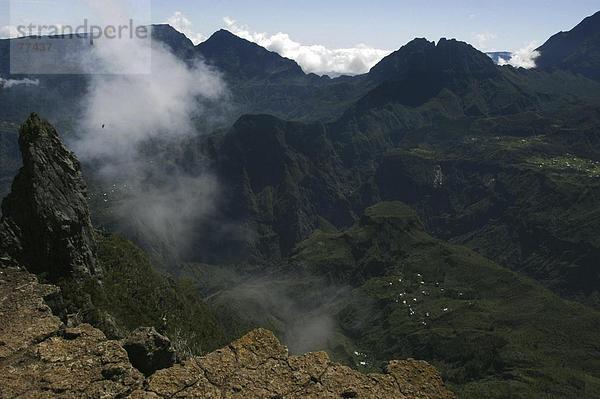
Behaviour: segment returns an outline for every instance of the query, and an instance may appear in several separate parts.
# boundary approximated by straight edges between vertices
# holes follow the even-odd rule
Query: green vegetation
[[[336,234],[316,233],[300,245],[294,260],[317,272],[353,283],[355,303],[351,303],[338,314],[342,329],[363,352],[381,361],[394,358],[414,357],[429,360],[439,368],[461,398],[526,398],[535,397],[592,398],[600,394],[600,338],[597,333],[600,323],[600,314],[583,306],[563,300],[533,281],[502,268],[468,249],[433,239],[424,232],[414,212],[401,203],[381,203],[367,210],[360,222],[345,232]],[[371,307],[367,312],[364,308],[365,298],[370,299]]]
[[[120,336],[140,326],[153,326],[171,338],[180,352],[198,354],[213,350],[225,344],[227,339],[211,310],[201,299],[193,285],[187,281],[175,281],[155,271],[146,254],[128,241],[116,235],[98,236],[99,248],[98,257],[105,272],[100,285],[90,280],[83,283],[65,280],[59,282],[68,309],[80,312],[79,317],[103,329],[109,335]]]
[[[578,157],[568,154],[567,155],[549,158],[539,155],[531,158],[527,161],[535,166],[537,165],[540,169],[550,170],[554,172],[570,172],[580,173],[589,177],[593,177],[595,178],[600,177],[600,161],[595,161]]]

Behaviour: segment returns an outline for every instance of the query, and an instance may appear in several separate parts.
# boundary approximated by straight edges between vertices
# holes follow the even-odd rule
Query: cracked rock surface
[[[33,275],[18,269],[0,267],[0,398],[107,398],[124,397],[143,385],[144,377],[130,364],[127,354],[117,341],[108,341],[102,332],[84,323],[76,328],[65,328],[62,322],[52,314],[51,310],[45,303],[44,298],[57,293],[59,289],[53,286],[39,284]]]
[[[206,356],[192,359],[168,369],[159,371],[149,378],[146,391],[134,391],[133,398],[259,398],[272,399],[295,398],[454,398],[453,394],[445,389],[437,371],[427,363],[413,360],[390,362],[385,374],[373,374],[365,375],[342,365],[332,363],[326,353],[320,352],[297,356],[289,356],[287,350],[270,331],[258,329],[229,345]]]

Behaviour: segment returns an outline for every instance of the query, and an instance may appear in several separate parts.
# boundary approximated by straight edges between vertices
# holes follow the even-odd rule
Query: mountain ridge
[[[600,80],[600,11],[586,18],[571,30],[566,32],[560,32],[554,35],[536,50],[541,54],[536,60],[537,68],[545,70],[560,69],[580,74],[595,80]]]
[[[283,57],[277,53],[269,51],[255,43],[243,39],[224,29],[222,29],[212,34],[206,41],[197,45],[195,49],[211,65],[237,79],[253,79],[264,76],[268,79],[281,79],[307,76],[296,62],[290,59]],[[252,59],[252,63],[247,62]]]
[[[384,58],[369,71],[369,76],[378,80],[402,80],[406,76],[417,72],[432,71],[445,74],[462,76],[467,75],[478,78],[485,77],[491,77],[497,74],[497,69],[493,62],[483,53],[466,43],[453,39],[442,38],[436,43],[423,38],[419,38],[411,41],[396,51]]]

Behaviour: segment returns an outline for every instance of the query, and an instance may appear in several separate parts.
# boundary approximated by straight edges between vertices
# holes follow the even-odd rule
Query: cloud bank
[[[187,66],[164,48],[156,44],[151,48],[152,71],[148,74],[106,75],[96,73],[104,69],[110,71],[119,65],[134,65],[139,59],[137,55],[146,51],[114,46],[119,41],[109,40],[104,45],[99,43],[95,45],[95,57],[102,65],[94,64],[95,72],[92,79],[90,92],[86,99],[86,113],[84,121],[84,129],[88,134],[85,140],[79,143],[78,148],[79,154],[86,158],[95,158],[118,157],[137,151],[138,146],[146,140],[157,137],[166,138],[185,137],[193,132],[193,117],[203,116],[203,101],[215,101],[225,95],[225,87],[218,74],[199,62],[192,67]]]
[[[225,17],[224,21],[228,30],[240,37],[258,44],[287,58],[295,60],[307,73],[340,75],[345,74],[353,75],[365,73],[383,58],[392,52],[387,50],[372,48],[362,44],[352,48],[331,49],[321,45],[305,45],[295,41],[287,34],[281,32],[271,35],[264,33],[252,32],[247,28],[238,24],[235,20]]]
[[[486,32],[484,33],[478,33],[473,36],[476,43],[476,47],[481,50],[484,51],[488,51],[489,49],[489,43],[494,40],[498,38],[497,34]]]
[[[10,25],[6,25],[4,26],[0,26],[0,39],[5,39],[18,37],[18,32],[15,26]]]
[[[17,86],[38,86],[40,82],[36,79],[30,79],[26,78],[18,80],[12,79],[5,79],[0,77],[0,89],[8,89]]]
[[[525,47],[512,53],[511,59],[507,60],[500,58],[497,65],[510,65],[514,67],[519,68],[531,69],[536,67],[536,59],[541,55],[536,49],[540,45],[534,41],[529,44]]]
[[[340,330],[337,316],[341,310],[357,297],[348,286],[336,285],[320,277],[306,274],[289,275],[280,270],[276,276],[238,276],[242,283],[228,282],[227,289],[218,293],[211,298],[213,303],[231,305],[236,309],[236,316],[252,325],[268,328],[277,332],[281,337],[292,353],[304,353],[312,351],[328,350],[334,347],[335,339]],[[364,301],[364,306],[368,307],[368,303]]]

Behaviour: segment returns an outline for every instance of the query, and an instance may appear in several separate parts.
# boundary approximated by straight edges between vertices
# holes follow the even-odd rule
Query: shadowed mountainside
[[[24,165],[15,179],[10,194],[2,202],[1,234],[3,238],[0,249],[21,263],[27,265],[31,271],[38,273],[45,272],[54,280],[71,275],[86,276],[101,275],[101,269],[97,267],[95,258],[96,244],[87,204],[87,189],[82,177],[79,163],[75,156],[63,146],[55,129],[48,123],[33,114],[20,129],[19,144]]]
[[[536,50],[540,52],[540,56],[536,60],[537,68],[545,70],[558,69],[580,74],[595,80],[600,80],[600,11],[595,14],[586,18],[579,24],[571,30],[567,32],[560,32],[553,36],[545,43]]]

